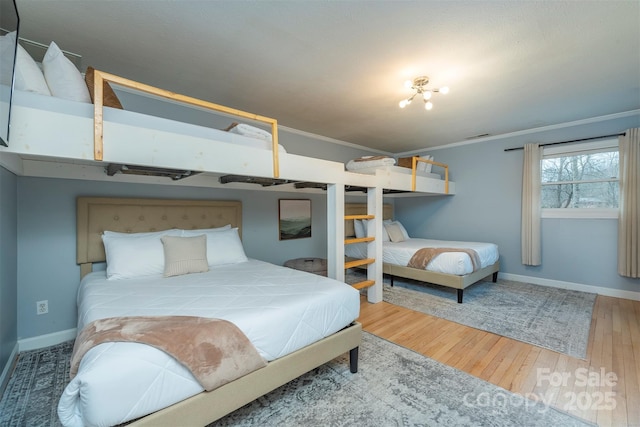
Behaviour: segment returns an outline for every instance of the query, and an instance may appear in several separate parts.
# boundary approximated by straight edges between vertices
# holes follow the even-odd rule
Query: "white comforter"
[[[391,264],[406,266],[415,252],[423,247],[438,247],[474,249],[478,254],[481,262],[480,269],[493,264],[499,259],[498,246],[492,243],[449,241],[415,238],[411,238],[401,242],[383,242],[383,262]],[[473,266],[471,260],[465,252],[449,252],[438,255],[426,266],[426,270],[443,273],[458,275],[464,275],[473,272]],[[345,255],[355,258],[367,258],[366,243],[345,245]]]
[[[255,260],[243,263],[214,267],[209,272],[166,278],[159,275],[125,280],[107,280],[104,272],[91,273],[83,279],[78,292],[78,331],[96,319],[118,316],[188,315],[227,319],[242,330],[265,359],[274,360],[336,332],[349,324],[359,316],[359,293],[352,287],[331,279]],[[201,392],[202,388],[188,370],[167,354],[147,345],[135,343],[108,343],[95,346],[83,358],[77,375],[66,388],[59,402],[58,413],[64,426],[104,426],[118,424],[153,412]]]

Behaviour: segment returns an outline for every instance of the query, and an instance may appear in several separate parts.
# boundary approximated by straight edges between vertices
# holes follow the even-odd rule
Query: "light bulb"
[[[404,84],[405,88],[409,89],[413,86],[413,82],[409,80],[406,80]]]
[[[425,108],[427,110],[431,110],[433,108],[433,104],[429,101],[427,103],[426,101]]]
[[[429,100],[432,96],[432,92],[428,90],[422,93],[424,100]]]
[[[411,102],[405,99],[399,102],[399,106],[400,108],[404,108]]]
[[[443,87],[439,89],[439,92],[443,94],[445,94],[449,93],[449,87]]]

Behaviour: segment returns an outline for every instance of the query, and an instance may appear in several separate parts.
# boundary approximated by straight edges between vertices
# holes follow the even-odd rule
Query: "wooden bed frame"
[[[140,232],[157,231],[173,228],[189,229],[218,227],[230,224],[241,232],[242,214],[242,203],[237,201],[181,200],[78,197],[77,202],[77,262],[81,267],[81,277],[92,271],[92,263],[105,262],[104,247],[100,236],[104,230],[126,232]],[[151,426],[206,425],[228,414],[263,395],[313,369],[347,352],[350,354],[350,370],[357,373],[358,348],[362,340],[362,328],[360,323],[354,322],[341,331],[270,363],[265,367],[209,392],[204,392],[132,422],[130,426]]]
[[[394,277],[406,278],[453,288],[457,290],[457,302],[462,303],[464,289],[481,280],[491,275],[494,284],[497,280],[499,269],[499,260],[496,263],[466,275],[457,275],[435,272],[387,263],[383,263],[383,273],[390,275],[392,287]],[[366,213],[367,209],[366,204],[352,203],[345,206],[345,210],[352,214],[359,214]],[[383,219],[393,219],[393,206],[385,204],[383,207]],[[354,235],[352,222],[349,227],[345,226],[345,233],[346,237]]]

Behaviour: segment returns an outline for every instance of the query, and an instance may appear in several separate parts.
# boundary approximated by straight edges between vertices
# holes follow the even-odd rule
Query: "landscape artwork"
[[[285,240],[307,238],[311,237],[311,200],[305,199],[279,199],[279,240]]]

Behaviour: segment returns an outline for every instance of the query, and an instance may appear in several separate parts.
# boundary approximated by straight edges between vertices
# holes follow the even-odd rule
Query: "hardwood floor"
[[[594,309],[587,352],[587,360],[578,359],[497,335],[475,329],[384,302],[372,305],[362,298],[360,320],[364,330],[516,393],[539,399],[552,406],[602,426],[640,426],[640,302],[603,296],[597,296]]]

